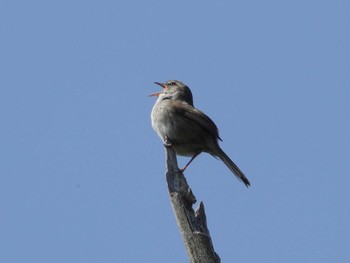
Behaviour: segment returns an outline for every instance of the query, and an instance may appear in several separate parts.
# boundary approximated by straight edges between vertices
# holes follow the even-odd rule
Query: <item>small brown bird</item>
[[[178,155],[192,157],[182,170],[183,172],[193,160],[202,152],[206,152],[221,159],[234,175],[248,187],[250,186],[250,182],[244,174],[238,167],[225,153],[219,146],[218,140],[222,141],[219,135],[218,130],[214,122],[205,114],[194,107],[192,93],[188,86],[181,82],[176,80],[171,80],[164,83],[154,82],[163,88],[161,92],[152,94],[149,96],[157,96],[158,98],[152,110],[151,116],[152,126],[164,142],[166,137]]]

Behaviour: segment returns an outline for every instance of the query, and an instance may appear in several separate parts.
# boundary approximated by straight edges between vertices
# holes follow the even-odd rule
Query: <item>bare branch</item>
[[[192,207],[196,200],[195,196],[187,183],[186,179],[181,171],[178,167],[175,150],[167,143],[165,144],[166,154],[166,165],[167,169],[166,174],[166,178],[172,206],[180,232],[183,238],[188,255],[191,263],[220,263],[220,258],[214,250],[209,231],[207,227],[206,217],[203,203],[200,202],[199,207],[194,211]]]

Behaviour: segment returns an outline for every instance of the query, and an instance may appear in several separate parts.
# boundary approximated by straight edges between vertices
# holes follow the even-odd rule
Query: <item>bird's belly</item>
[[[158,134],[163,140],[167,137],[169,141],[172,145],[178,155],[185,156],[192,156],[197,153],[204,151],[203,146],[203,142],[205,142],[206,138],[204,138],[205,135],[203,130],[197,126],[190,123],[185,119],[174,116],[170,113],[166,112],[163,114],[159,114],[159,111],[158,114],[152,115],[152,127],[156,130]]]

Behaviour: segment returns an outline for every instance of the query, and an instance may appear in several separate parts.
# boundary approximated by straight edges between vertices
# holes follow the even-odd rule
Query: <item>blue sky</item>
[[[205,154],[200,155],[186,171],[186,176],[197,198],[205,203],[209,227],[216,251],[224,262],[321,262],[349,262],[350,224],[349,200],[350,96],[350,3],[346,1],[213,1],[190,2],[183,1],[4,1],[0,2],[0,101],[1,139],[0,158],[0,262],[52,262],[189,262],[168,200],[164,172],[164,151],[161,142],[150,126],[150,112],[155,100],[146,96],[160,89],[152,82],[178,79],[188,84],[194,95],[195,106],[204,111],[216,122],[223,140],[221,146],[251,180],[252,188],[246,189],[221,162]],[[186,164],[187,158],[178,158],[181,165]]]

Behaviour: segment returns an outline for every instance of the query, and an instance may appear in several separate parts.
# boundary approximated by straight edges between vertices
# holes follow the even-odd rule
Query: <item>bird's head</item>
[[[193,106],[193,98],[192,93],[188,86],[182,82],[177,80],[169,80],[164,83],[156,82],[155,83],[163,88],[164,89],[160,92],[149,95],[152,96],[157,96],[161,98],[166,99],[179,100],[184,101]]]

